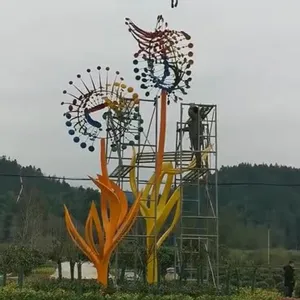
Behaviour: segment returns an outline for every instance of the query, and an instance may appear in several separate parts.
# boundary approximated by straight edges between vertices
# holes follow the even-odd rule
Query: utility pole
[[[268,266],[270,266],[270,223],[268,224],[267,239],[268,246],[267,253],[268,258],[267,256],[268,263]]]
[[[271,242],[270,240],[270,236],[271,228],[270,230],[271,224],[271,213],[269,210],[267,213],[267,222],[268,226],[267,231],[267,262],[269,267],[270,265],[270,246]]]

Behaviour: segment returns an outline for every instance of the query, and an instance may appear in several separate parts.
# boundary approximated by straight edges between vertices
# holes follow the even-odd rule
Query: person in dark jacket
[[[285,296],[288,297],[292,297],[295,284],[294,263],[293,261],[289,261],[289,264],[285,266],[284,267],[284,278]]]
[[[178,129],[177,132],[189,132],[189,136],[191,144],[191,148],[195,151],[194,153],[196,160],[196,167],[201,169],[202,165],[201,151],[204,145],[204,135],[203,137],[204,132],[203,117],[199,108],[200,107],[194,104],[191,104],[188,110],[188,112],[189,118],[187,122],[187,126],[181,129]]]

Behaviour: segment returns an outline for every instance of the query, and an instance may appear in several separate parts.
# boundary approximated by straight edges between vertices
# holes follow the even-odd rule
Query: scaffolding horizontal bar
[[[181,237],[177,238],[180,239],[186,240],[191,239],[208,238],[216,238],[219,237],[215,234],[213,235],[212,233],[211,235],[207,234],[182,234]]]
[[[188,203],[186,202],[191,203],[199,203],[202,199],[193,200],[195,199],[191,200],[189,200],[184,198],[183,201],[184,203]]]
[[[134,147],[137,148],[139,147],[144,148],[150,147],[152,148],[156,148],[156,145],[154,144],[147,144],[149,143],[145,144],[136,144],[136,143],[133,145],[132,145],[128,143],[123,143],[122,141],[121,145],[125,145],[129,147],[130,148]]]
[[[181,184],[177,184],[177,186],[183,186],[184,188],[185,184],[187,186],[205,186],[207,185],[211,187],[215,186],[218,184],[215,182],[210,182],[206,183],[204,180],[200,179],[201,180],[194,182],[196,181],[185,181],[187,182],[182,181]]]
[[[119,178],[119,177],[121,178],[126,177],[133,168],[132,166],[120,165],[116,167],[112,172],[109,177],[114,178]]]
[[[127,236],[125,237],[130,238],[150,238],[148,237],[152,238],[154,238],[157,236],[155,235],[147,235],[133,234],[127,234]]]
[[[199,108],[200,110],[200,114],[202,118],[204,118],[217,106],[212,105],[196,104],[192,104],[195,106]],[[188,104],[181,104],[183,105],[183,106]],[[187,105],[191,106],[190,105],[190,104]]]
[[[200,216],[202,215],[198,216],[193,216],[195,215],[190,216],[184,215],[182,214],[181,218],[184,219],[218,219],[218,217],[216,216],[202,216],[204,215]]]
[[[197,238],[198,241],[203,241],[208,242],[209,240],[209,238],[207,237],[201,237],[203,236]],[[178,234],[176,237],[176,240],[180,240],[180,236]]]
[[[108,155],[107,158],[109,160],[117,160],[118,162],[120,161],[120,157],[112,155]],[[121,158],[122,162],[122,166],[124,161],[125,160],[131,161],[132,160],[132,156],[130,157],[124,156]]]
[[[178,178],[175,183],[176,188],[177,187],[182,186],[206,186],[207,184],[207,183],[203,181],[205,180],[199,179],[201,180],[196,182],[194,181],[182,181],[180,185]],[[138,185],[148,184],[149,182],[149,177],[147,178],[138,180]],[[130,181],[129,177],[119,177],[120,181],[123,183],[129,183]],[[217,185],[217,183],[215,182],[211,182],[209,183],[208,184],[211,187],[213,187]],[[162,186],[163,185],[167,183],[164,181],[161,182]],[[116,178],[118,178],[117,176]],[[153,185],[155,185],[154,183]]]
[[[216,123],[216,119],[213,118],[213,119],[206,118],[203,122],[204,123]],[[184,124],[188,124],[188,122],[187,121],[183,122],[177,121],[177,124],[182,124],[180,125]]]
[[[113,170],[109,176],[109,177],[114,178],[126,178],[129,173],[133,168],[137,168],[137,167],[141,168],[150,169],[155,169],[155,166],[146,166],[128,165],[119,165]]]
[[[155,166],[149,166],[123,165],[119,165],[111,172],[110,177],[113,178],[120,178],[125,179],[133,168],[140,167],[138,168],[153,169],[155,170]],[[186,173],[186,175],[182,178],[182,182],[188,182],[202,179],[202,177],[211,169],[207,168],[199,169],[189,168],[190,171]],[[180,171],[179,167],[178,169],[177,167],[178,171]]]
[[[183,182],[188,182],[198,180],[200,180],[206,173],[207,175],[208,171],[205,167],[205,169],[194,169],[190,171],[185,175],[183,176],[182,181]]]
[[[206,104],[202,103],[204,104],[200,103],[201,104],[193,103],[187,103],[183,102],[182,101],[181,106],[189,106],[193,105],[199,107],[208,107],[215,108],[218,106],[215,104]]]
[[[218,170],[214,167],[208,167],[204,166],[200,168],[194,167],[192,168],[187,166],[181,165],[176,165],[176,167],[175,168],[180,171],[185,171],[182,173],[176,174],[177,177],[180,176],[185,172],[189,170],[189,171],[198,172],[206,172],[213,171],[211,172]]]
[[[177,151],[172,151],[174,152],[165,152],[163,157],[163,161],[173,161],[181,159],[179,160],[183,161],[191,161],[192,159],[193,152],[191,151],[185,151],[181,152],[181,153]],[[156,153],[150,152],[142,152],[144,153],[139,153],[137,156],[137,161],[139,164],[142,163],[151,163],[155,162],[156,158]]]

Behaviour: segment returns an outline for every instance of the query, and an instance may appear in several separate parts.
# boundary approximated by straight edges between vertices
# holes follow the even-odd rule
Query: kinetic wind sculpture
[[[158,279],[157,272],[157,251],[176,225],[180,215],[180,186],[171,194],[171,187],[173,183],[174,176],[183,170],[174,170],[172,162],[164,163],[163,160],[165,147],[167,104],[170,104],[170,100],[176,102],[183,99],[178,94],[186,95],[189,88],[190,88],[192,59],[193,53],[190,49],[193,48],[193,44],[188,42],[191,38],[188,34],[182,31],[169,30],[162,16],[158,16],[155,31],[151,32],[144,31],[127,18],[125,24],[129,27],[129,31],[137,42],[140,49],[135,53],[133,62],[137,80],[142,82],[140,87],[146,91],[145,97],[154,96],[158,109],[160,103],[160,128],[158,142],[158,147],[156,158],[155,172],[142,192],[141,213],[145,220],[146,225],[147,243],[147,280],[149,284],[156,283]],[[169,228],[159,237],[160,232],[171,212],[175,207],[175,213],[173,219]],[[130,173],[130,182],[132,191],[136,196],[138,192],[135,177],[135,171],[133,168]],[[160,195],[160,188],[163,184],[162,182],[165,176],[167,176],[166,182],[163,187],[163,191]],[[158,101],[158,93],[160,93],[160,101]],[[153,238],[153,235],[157,235],[158,239]],[[195,164],[194,160],[191,165]]]
[[[125,194],[118,185],[109,179],[106,160],[105,144],[105,140],[101,138],[101,155],[100,159],[101,165],[102,175],[98,175],[97,178],[90,178],[101,191],[101,199],[100,204],[101,218],[99,215],[95,203],[92,203],[88,217],[86,221],[84,238],[80,236],[73,223],[67,207],[65,205],[65,220],[68,232],[74,242],[89,259],[94,265],[97,271],[97,281],[101,284],[106,287],[108,279],[108,268],[111,255],[114,250],[120,241],[128,232],[131,228],[136,218],[139,211],[139,205],[141,197],[141,193],[136,193],[136,198],[130,209],[128,207],[128,202]],[[94,229],[96,230],[98,242],[95,242],[94,235]]]
[[[157,19],[157,24],[154,32],[146,32],[135,25],[130,19],[126,19],[129,30],[138,43],[140,49],[134,56],[134,70],[137,80],[141,82],[140,87],[145,90],[145,97],[153,96],[156,104],[156,109],[160,109],[160,127],[154,173],[142,191],[138,191],[136,180],[135,169],[136,158],[135,151],[131,162],[130,183],[132,191],[136,200],[129,211],[125,194],[118,185],[109,179],[106,162],[105,137],[107,137],[113,151],[125,150],[128,145],[134,147],[136,140],[139,144],[143,121],[139,112],[139,98],[132,87],[127,87],[117,71],[113,80],[109,80],[109,67],[105,68],[105,77],[101,72],[101,67],[97,67],[98,74],[96,78],[91,75],[92,71],[87,69],[90,84],[85,83],[80,74],[77,77],[81,86],[75,85],[72,81],[68,82],[75,92],[63,92],[72,97],[72,101],[61,104],[68,105],[68,111],[64,114],[69,132],[75,143],[80,143],[81,148],[86,148],[91,152],[95,150],[94,144],[99,138],[101,142],[101,165],[102,175],[98,175],[96,179],[90,178],[101,191],[100,216],[93,202],[86,222],[84,238],[80,236],[73,223],[67,208],[65,206],[65,220],[68,231],[74,242],[94,264],[98,273],[98,280],[102,285],[107,286],[109,260],[118,243],[130,229],[134,222],[139,210],[145,219],[147,236],[147,281],[151,284],[157,282],[157,251],[176,225],[181,212],[180,187],[171,192],[174,176],[180,172],[187,171],[196,164],[194,159],[186,170],[177,170],[173,168],[172,162],[163,163],[165,146],[167,106],[171,100],[175,102],[182,99],[182,95],[186,95],[191,83],[191,70],[193,53],[191,49],[193,45],[188,34],[182,31],[169,30],[163,19],[160,15]],[[165,232],[161,232],[167,219],[173,210],[176,210],[170,226]],[[94,240],[93,226],[95,227],[98,239],[98,244]],[[159,194],[162,186],[164,191]],[[153,238],[154,234],[158,239]]]
[[[192,49],[193,45],[190,41],[191,37],[183,31],[176,31],[168,29],[168,24],[164,20],[162,16],[158,16],[156,27],[154,32],[148,32],[143,30],[136,25],[128,18],[126,18],[126,25],[128,25],[130,32],[137,42],[140,49],[135,53],[133,62],[134,66],[134,73],[136,73],[136,80],[141,81],[140,88],[145,90],[145,97],[156,96],[160,92],[164,92],[168,97],[168,105],[172,99],[176,102],[182,99],[180,94],[185,95],[190,87],[191,77],[191,67],[194,63],[192,59],[193,55]]]
[[[139,112],[139,97],[132,87],[126,85],[119,72],[115,73],[113,80],[110,80],[109,67],[105,68],[103,76],[100,66],[97,66],[97,77],[92,77],[92,71],[87,68],[90,84],[85,83],[80,74],[76,75],[82,86],[75,85],[72,81],[68,82],[75,92],[62,92],[72,97],[72,101],[61,104],[68,106],[68,111],[64,113],[66,124],[75,143],[80,143],[81,148],[88,148],[92,153],[95,149],[94,144],[100,138],[101,150],[101,165],[102,175],[98,175],[97,178],[90,178],[101,191],[100,217],[94,201],[92,204],[86,221],[84,238],[80,236],[73,223],[67,207],[65,207],[65,220],[67,229],[74,242],[95,266],[98,275],[97,279],[103,286],[107,286],[109,260],[112,253],[122,238],[127,234],[134,222],[139,211],[140,194],[136,194],[137,198],[129,210],[125,194],[118,185],[109,179],[107,168],[105,145],[105,138],[107,137],[112,151],[125,150],[128,145],[132,146],[140,140],[140,135],[143,130],[141,126],[143,122]],[[94,228],[97,234],[97,243],[94,238]]]
[[[73,89],[72,93],[65,90],[62,92],[72,97],[72,101],[60,103],[63,105],[67,105],[68,109],[64,114],[69,135],[73,136],[73,141],[80,144],[81,148],[86,148],[92,152],[95,150],[94,143],[101,138],[108,136],[111,143],[111,151],[118,151],[122,140],[123,151],[129,145],[134,145],[140,138],[140,133],[144,130],[141,126],[143,121],[139,112],[139,99],[133,88],[125,84],[123,79],[118,71],[114,74],[112,81],[109,76],[110,68],[106,67],[104,70],[98,65],[96,76],[92,76],[92,69],[87,69],[90,84],[86,83],[80,74],[76,75],[80,85],[75,85],[73,81],[68,82]]]

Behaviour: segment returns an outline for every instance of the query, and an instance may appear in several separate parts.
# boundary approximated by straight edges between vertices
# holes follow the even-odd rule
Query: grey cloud
[[[84,177],[88,174],[93,175],[98,171],[98,155],[85,152],[74,145],[66,133],[60,103],[64,98],[61,92],[67,87],[68,81],[87,68],[103,64],[120,71],[127,81],[135,85],[131,61],[136,45],[124,24],[124,19],[127,15],[144,28],[154,28],[157,14],[163,14],[171,27],[189,32],[192,36],[195,46],[195,65],[193,71],[193,85],[185,101],[192,102],[213,103],[218,104],[219,164],[234,164],[245,161],[254,162],[269,162],[300,166],[298,151],[300,144],[297,139],[300,122],[298,117],[300,105],[298,101],[300,91],[299,80],[300,58],[300,20],[298,16],[300,1],[264,0],[242,1],[238,0],[214,1],[180,0],[178,9],[170,9],[170,0],[138,0],[42,1],[38,0],[24,1],[11,0],[1,3],[0,20],[0,34],[1,46],[0,67],[1,153],[17,159],[22,164],[34,164],[48,174]],[[179,106],[173,105],[169,107],[171,115],[179,115]],[[169,117],[169,128],[174,128],[175,120]],[[169,129],[169,140],[174,139],[174,131]]]

